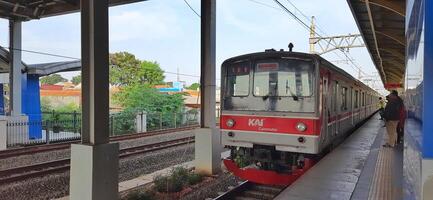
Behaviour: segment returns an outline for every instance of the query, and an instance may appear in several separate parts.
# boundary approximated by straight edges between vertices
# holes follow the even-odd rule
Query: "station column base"
[[[221,149],[220,136],[217,130],[218,129],[206,128],[195,129],[195,170],[199,173],[209,175],[216,174],[220,172],[221,168]]]
[[[110,144],[93,145],[75,144],[71,144],[71,158],[70,181],[70,200],[118,200],[118,170],[119,166],[118,157],[119,146],[118,143],[112,143]]]
[[[423,159],[422,162],[422,199],[427,200],[433,199],[433,160],[429,159]]]

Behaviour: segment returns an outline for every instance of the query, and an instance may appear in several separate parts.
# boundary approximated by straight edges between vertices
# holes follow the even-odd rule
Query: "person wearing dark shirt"
[[[399,96],[397,91],[393,90],[392,93],[397,97],[399,105],[399,121],[397,127],[397,143],[403,143],[404,133],[404,127],[406,116],[406,111],[403,99]]]
[[[386,96],[388,97],[388,101],[385,107],[384,112],[384,117],[386,121],[386,127],[388,135],[388,142],[383,146],[388,147],[393,147],[396,145],[397,141],[397,127],[400,120],[400,114],[402,102],[400,98],[398,97],[398,93],[393,91],[390,95]]]

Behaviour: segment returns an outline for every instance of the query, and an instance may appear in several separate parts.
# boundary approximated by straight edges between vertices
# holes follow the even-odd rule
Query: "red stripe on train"
[[[220,125],[222,129],[235,130],[248,131],[267,132],[274,133],[293,134],[316,135],[320,135],[320,120],[318,119],[291,118],[273,117],[249,116],[226,115],[222,115],[220,121]],[[304,123],[307,128],[305,131],[298,131],[296,128],[297,124],[301,122]],[[228,127],[226,123],[229,119],[233,119],[235,123],[233,127]]]

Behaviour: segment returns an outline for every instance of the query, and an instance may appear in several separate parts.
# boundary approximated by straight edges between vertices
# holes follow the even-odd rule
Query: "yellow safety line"
[[[370,186],[369,196],[368,200],[394,200],[396,196],[395,194],[397,190],[394,185],[392,176],[393,172],[392,170],[393,164],[393,149],[389,148],[380,148],[378,158],[376,165],[372,182]]]

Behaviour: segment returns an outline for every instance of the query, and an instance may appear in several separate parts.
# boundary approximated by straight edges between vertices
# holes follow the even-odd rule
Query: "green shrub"
[[[191,175],[190,173],[187,180],[189,185],[193,185],[198,183],[202,181],[203,180],[203,176],[199,174],[195,173],[191,173]]]
[[[135,192],[128,194],[126,197],[127,200],[153,200],[154,198],[151,194],[147,193],[138,192]]]
[[[187,169],[183,167],[178,167],[174,168],[171,172],[171,176],[175,177],[182,180],[186,181],[190,173],[191,172]]]
[[[178,192],[182,190],[184,185],[184,181],[178,177],[176,176],[156,176],[154,179],[155,189],[159,192],[171,193],[172,192]]]
[[[156,191],[161,192],[178,192],[182,190],[186,185],[193,185],[198,183],[202,181],[204,177],[196,173],[192,172],[188,169],[183,167],[175,167],[170,173],[170,175],[166,175],[166,176],[161,175],[154,177],[154,183]]]
[[[132,192],[134,193],[129,193],[126,197],[125,199],[130,200],[151,200],[155,199],[152,194],[150,194],[147,192]]]

